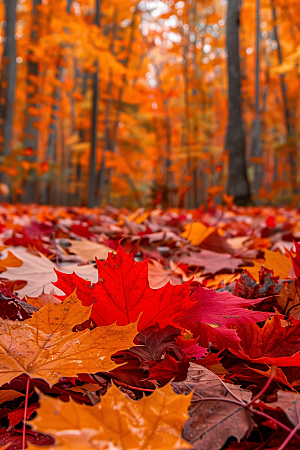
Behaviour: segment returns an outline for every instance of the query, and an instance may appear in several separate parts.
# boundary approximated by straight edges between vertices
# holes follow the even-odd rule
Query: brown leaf
[[[294,280],[290,282],[285,282],[284,285],[276,299],[278,303],[281,307],[285,315],[292,316],[299,321],[300,317],[300,289],[296,284]]]
[[[108,253],[113,250],[105,245],[94,242],[83,238],[79,241],[73,240],[70,241],[71,245],[68,249],[71,253],[78,255],[84,259],[88,261],[94,261],[96,256],[98,260],[106,260],[108,256]]]
[[[300,419],[300,394],[296,393],[283,391],[279,390],[277,393],[277,401],[272,403],[268,403],[268,407],[269,406],[276,408],[278,407],[283,410],[286,415],[291,423],[295,426],[299,425]]]
[[[253,428],[253,422],[249,412],[242,406],[238,404],[239,401],[245,404],[251,400],[251,392],[243,390],[238,386],[225,383],[220,380],[217,375],[202,366],[191,363],[187,378],[184,382],[172,383],[173,388],[176,393],[180,393],[190,394],[193,390],[193,395],[189,412],[190,417],[183,427],[183,438],[190,442],[195,449],[208,450],[212,450],[212,442],[214,450],[218,450],[222,448],[229,436],[233,436],[240,440]]]

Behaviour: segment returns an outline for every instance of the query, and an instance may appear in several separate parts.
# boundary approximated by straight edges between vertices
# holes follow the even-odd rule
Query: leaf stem
[[[26,424],[28,405],[29,390],[30,382],[30,378],[28,375],[26,387],[26,392],[24,410],[23,422],[22,441],[22,450],[24,450],[26,447]]]
[[[232,403],[248,409],[251,413],[259,415],[271,421],[288,432],[290,433],[295,430],[293,430],[276,419],[269,415],[252,407],[252,406],[248,407],[248,404],[241,401],[230,399],[215,397],[207,397],[205,398],[201,398],[202,401],[219,401]],[[296,438],[300,440],[300,436],[295,436]],[[196,400],[193,402],[197,402],[200,400]],[[300,423],[297,427],[297,428],[300,427]],[[193,401],[192,399],[191,404]]]
[[[156,390],[154,389],[149,389],[136,387],[128,385],[117,380],[113,379],[113,381],[114,383],[126,388],[133,390],[136,390],[148,392],[153,392]]]
[[[271,383],[276,374],[277,370],[277,367],[272,365],[270,375],[266,383],[263,387],[253,399],[248,403],[246,407],[248,408],[254,404],[266,391]]]
[[[284,450],[284,449],[288,443],[297,432],[300,428],[300,421],[297,426],[291,431],[284,441],[278,449],[279,450]],[[296,436],[296,437],[300,438],[297,436]]]

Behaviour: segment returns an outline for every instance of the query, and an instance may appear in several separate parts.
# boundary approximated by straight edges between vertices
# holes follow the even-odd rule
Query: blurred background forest
[[[260,204],[298,204],[300,197],[300,95],[300,22],[298,0],[151,0],[0,0],[0,58],[1,62],[0,107],[1,152],[0,157],[1,199],[8,201],[36,202],[57,205],[86,205],[91,207],[109,203],[117,207],[155,206],[195,208],[213,198],[230,203],[230,196]]]

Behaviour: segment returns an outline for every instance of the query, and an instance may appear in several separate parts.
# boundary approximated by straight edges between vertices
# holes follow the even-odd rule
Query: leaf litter
[[[171,449],[175,448],[214,449],[293,449],[299,447],[300,347],[299,295],[300,283],[300,248],[297,222],[300,218],[297,211],[280,210],[280,216],[286,215],[286,221],[276,221],[276,209],[264,207],[185,211],[139,210],[133,214],[125,210],[89,210],[23,206],[2,208],[0,308],[1,312],[0,353],[0,445],[12,450],[25,447],[62,448]],[[76,424],[70,421],[71,411],[79,418]],[[13,217],[18,217],[15,230]]]

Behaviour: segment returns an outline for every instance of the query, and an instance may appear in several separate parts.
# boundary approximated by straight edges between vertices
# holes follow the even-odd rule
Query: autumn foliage
[[[299,214],[294,210],[263,208],[198,210],[188,211],[137,210],[133,213],[126,210],[40,207],[19,206],[1,207],[0,365],[0,445],[10,450],[42,448],[51,449],[155,449],[160,450],[190,448],[201,449],[295,449],[299,447],[300,355],[299,275],[300,271],[298,235]]]
[[[228,174],[228,154],[225,147],[225,137],[228,118],[227,68],[225,35],[227,7],[225,1],[168,1],[158,2],[131,0],[101,0],[100,11],[96,11],[97,0],[0,0],[0,27],[1,87],[0,110],[1,177],[10,188],[10,194],[6,185],[1,185],[0,193],[6,199],[61,205],[86,205],[90,200],[96,204],[111,202],[117,206],[155,205],[197,207],[206,200],[206,196],[214,197],[226,190]],[[299,165],[299,97],[298,74],[300,35],[297,13],[298,3],[294,0],[278,0],[260,3],[260,71],[259,76],[262,153],[257,157],[251,146],[251,135],[255,118],[255,1],[243,0],[241,9],[240,38],[243,120],[246,132],[250,183],[254,201],[298,203],[299,177],[295,168]],[[6,55],[7,18],[5,5],[17,3],[15,23],[9,25],[15,44],[14,53]],[[15,64],[15,94],[11,104],[7,102],[7,90],[11,88],[10,64]],[[6,134],[8,112],[14,109],[10,132]],[[256,174],[263,172],[265,176],[257,183]],[[97,88],[98,104],[92,102]],[[92,200],[87,199],[92,188]],[[92,156],[92,140],[95,150]]]

